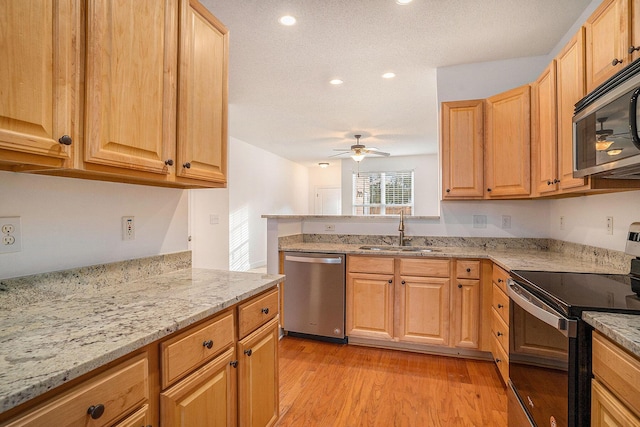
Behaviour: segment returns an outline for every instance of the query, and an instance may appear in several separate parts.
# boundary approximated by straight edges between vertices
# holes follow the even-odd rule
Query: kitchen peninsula
[[[187,383],[189,371],[206,369],[220,357],[217,353],[230,354],[236,366],[242,355],[235,355],[236,342],[239,348],[252,337],[254,331],[277,331],[277,304],[268,305],[277,300],[277,286],[284,276],[190,268],[191,252],[180,253],[21,278],[0,281],[0,316],[3,329],[0,333],[0,425],[23,411],[46,413],[51,401],[70,398],[53,409],[58,417],[70,417],[64,406],[103,386],[113,393],[121,386],[129,391],[105,402],[92,402],[97,417],[110,417],[113,423],[139,407],[148,413],[145,424],[157,425],[158,393],[170,396],[175,384]],[[188,341],[202,349],[178,355],[183,369],[174,374],[172,351]],[[272,369],[277,394],[277,351]],[[94,382],[96,377],[102,382],[83,388],[83,384]],[[192,366],[183,367],[192,362],[191,354],[198,354]],[[139,401],[130,401],[129,395],[140,396]],[[117,413],[110,412],[109,403],[117,409]],[[189,335],[183,337],[183,331],[194,331]],[[114,387],[111,378],[121,382]],[[116,371],[123,364],[127,370]],[[227,396],[235,405],[236,398]],[[233,383],[228,390],[236,391]],[[86,416],[87,408],[79,416]],[[235,409],[229,415],[235,417]]]

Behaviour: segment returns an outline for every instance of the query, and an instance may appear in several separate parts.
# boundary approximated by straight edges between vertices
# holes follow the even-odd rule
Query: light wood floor
[[[281,417],[277,426],[307,427],[396,426],[424,427],[451,426],[482,426],[507,427],[507,401],[505,389],[492,362],[470,360],[397,351],[326,343],[285,336],[280,342],[280,405]]]

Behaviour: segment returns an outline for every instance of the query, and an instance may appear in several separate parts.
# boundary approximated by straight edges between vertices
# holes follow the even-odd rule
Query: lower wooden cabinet
[[[594,377],[592,380],[591,427],[611,427],[615,426],[640,427],[640,360],[597,331],[593,334],[592,357],[592,369]]]
[[[491,351],[498,370],[505,384],[508,384],[509,374],[508,360],[509,348],[509,331],[510,319],[509,298],[506,293],[507,289],[507,280],[510,274],[494,263],[492,271],[492,296],[491,313],[492,321],[491,326],[492,342]]]
[[[239,427],[264,427],[273,426],[279,417],[278,349],[278,318],[276,317],[260,328],[245,338],[239,341],[237,345],[238,353],[238,371]]]
[[[187,427],[200,425],[210,427],[230,427],[236,425],[237,402],[236,393],[236,359],[235,350],[232,346],[222,354],[164,392],[160,396],[162,425],[174,427]]]

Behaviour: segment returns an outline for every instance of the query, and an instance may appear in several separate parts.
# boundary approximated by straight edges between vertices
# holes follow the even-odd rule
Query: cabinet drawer
[[[509,328],[500,315],[495,309],[492,309],[492,319],[491,328],[492,334],[498,341],[502,347],[505,352],[508,352],[509,346]]]
[[[399,265],[400,275],[407,276],[439,277],[450,277],[451,271],[450,272],[451,261],[447,259],[429,259],[401,258],[399,261]]]
[[[498,341],[494,336],[492,339],[492,352],[495,362],[503,381],[507,384],[509,377],[509,362],[507,354],[502,347]]]
[[[151,419],[149,412],[149,405],[144,405],[138,410],[136,412],[125,419],[114,425],[114,427],[134,427],[147,426],[151,423],[150,419]]]
[[[7,427],[18,427],[63,426],[78,425],[92,427],[111,425],[118,419],[145,403],[149,395],[148,372],[148,360],[145,352],[104,372],[93,378],[82,383],[61,396],[57,397],[32,411],[28,414],[7,425]],[[97,419],[92,419],[88,412],[92,406],[97,410],[104,408],[103,414]]]
[[[377,274],[394,274],[394,258],[388,257],[378,257],[356,256],[349,256],[347,259],[347,268],[349,272],[353,272]]]
[[[241,339],[277,315],[279,307],[278,300],[278,291],[277,288],[238,306],[239,330],[239,338]]]
[[[466,279],[480,279],[480,261],[458,260],[456,263],[456,277]]]
[[[507,279],[509,278],[509,274],[504,270],[497,265],[493,263],[493,276],[492,280],[503,292],[507,293]]]
[[[216,356],[219,352],[233,345],[235,336],[233,311],[229,311],[205,323],[189,329],[175,337],[161,343],[162,371],[162,385],[163,389],[202,364]]]
[[[640,414],[640,361],[598,332],[594,332],[593,336],[592,359],[592,368],[594,376],[604,384],[628,406],[638,414]]]
[[[494,310],[498,313],[504,322],[508,325],[510,324],[509,315],[509,299],[507,295],[500,289],[496,283],[493,283],[492,288],[492,306]]]

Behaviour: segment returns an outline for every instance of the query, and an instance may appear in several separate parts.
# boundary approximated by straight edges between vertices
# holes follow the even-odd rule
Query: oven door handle
[[[512,301],[541,321],[555,328],[565,336],[571,338],[576,337],[577,327],[577,320],[569,319],[559,314],[548,305],[534,295],[529,292],[512,279],[508,279],[508,294]]]

